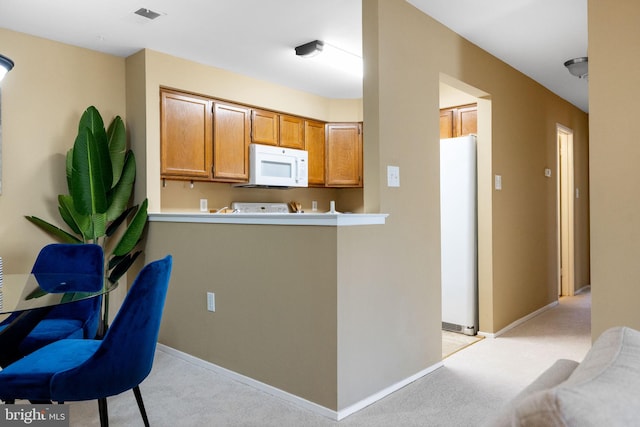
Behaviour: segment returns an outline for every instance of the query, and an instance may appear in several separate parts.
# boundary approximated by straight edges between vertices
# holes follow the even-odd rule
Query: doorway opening
[[[468,336],[464,339],[472,338],[474,342],[484,335],[481,331],[483,327],[492,327],[484,322],[491,319],[490,310],[492,299],[492,263],[491,250],[492,228],[491,221],[492,215],[491,198],[492,187],[477,184],[491,182],[491,98],[489,94],[441,72],[440,77],[440,119],[441,161],[442,163],[442,138],[463,139],[465,134],[475,135],[476,143],[476,158],[473,166],[476,184],[475,229],[475,272],[471,272],[476,278],[476,286],[474,290],[475,310],[475,319],[463,327],[464,332],[474,330],[474,335]],[[450,297],[450,292],[445,293],[444,275],[442,286],[443,310],[443,353],[449,343],[445,343],[446,329],[460,333],[459,329],[450,329],[449,320],[445,320],[445,296]],[[443,134],[443,128],[457,130],[457,134]],[[459,124],[449,126],[451,117]],[[467,308],[472,304],[462,304]],[[467,316],[455,316],[461,319]],[[467,163],[460,163],[460,167]],[[451,324],[458,325],[457,321]],[[443,219],[441,216],[441,228]]]
[[[575,290],[574,218],[574,199],[578,197],[577,191],[574,187],[573,130],[558,124],[557,129],[557,168],[558,172],[557,183],[558,261],[558,296],[574,296]]]

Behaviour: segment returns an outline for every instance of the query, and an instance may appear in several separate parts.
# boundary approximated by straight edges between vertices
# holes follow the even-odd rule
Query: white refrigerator
[[[441,269],[442,291],[442,329],[473,335],[477,334],[478,320],[477,261],[477,185],[476,136],[459,137],[440,140],[440,180],[441,224]]]

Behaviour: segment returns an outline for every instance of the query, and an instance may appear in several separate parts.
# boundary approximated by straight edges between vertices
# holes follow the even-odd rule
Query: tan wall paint
[[[616,0],[605,2],[589,0],[589,64],[590,151],[591,194],[592,294],[592,334],[594,338],[611,326],[624,325],[640,329],[640,319],[638,306],[640,299],[640,262],[640,199],[636,190],[640,177],[640,146],[633,132],[635,122],[640,114],[640,88],[637,69],[640,64],[640,49],[638,43],[640,39],[640,3],[629,0]]]
[[[161,329],[160,341],[169,346],[291,393],[328,408],[336,410],[337,394],[336,356],[337,352],[337,263],[336,259],[337,229],[332,227],[190,224],[150,222],[146,257],[157,259],[169,253],[174,256],[174,266]],[[215,292],[216,310],[213,314],[206,310],[206,292]]]
[[[481,331],[496,332],[517,320],[557,299],[556,196],[555,181],[544,177],[544,167],[555,168],[556,122],[574,129],[577,158],[584,160],[588,139],[588,116],[520,73],[465,40],[401,0],[364,2],[365,11],[371,7],[378,19],[364,20],[365,64],[368,45],[377,46],[377,81],[365,77],[365,126],[378,132],[378,147],[365,146],[365,156],[379,157],[378,165],[367,165],[381,176],[388,164],[399,164],[404,190],[365,188],[365,207],[370,193],[379,191],[381,210],[392,214],[390,224],[398,224],[397,234],[410,229],[423,233],[421,242],[411,248],[422,253],[430,274],[412,279],[428,287],[430,297],[440,299],[439,275],[430,270],[439,270],[438,155],[438,75],[443,73],[488,93],[491,100],[492,121],[490,130],[492,147],[491,174],[502,174],[504,190],[492,192],[491,221],[491,250],[489,271],[493,281],[489,298],[481,307]],[[582,174],[575,183],[583,189],[588,188],[587,176]],[[422,47],[418,52],[405,43],[407,39],[418,41]],[[491,188],[493,180],[489,179],[479,184]],[[577,233],[583,239],[589,228],[584,228]],[[589,265],[583,254],[579,265]]]
[[[420,248],[426,233],[416,229],[404,229],[392,213],[385,226],[350,227],[340,228],[338,237],[338,409],[344,409],[436,364],[441,360],[440,299],[430,293],[431,289],[426,285],[433,275],[439,275],[423,257],[424,252],[414,248]]]
[[[92,104],[98,108],[107,124],[117,114],[126,119],[125,96],[125,63],[123,59],[7,30],[0,28],[0,52],[15,61],[15,67],[1,83],[2,97],[2,169],[3,191],[0,197],[0,252],[6,273],[29,272],[40,248],[54,240],[25,219],[23,215],[35,215],[66,228],[57,210],[57,195],[67,193],[65,173],[65,155],[75,140],[78,122],[84,110]],[[111,300],[115,303],[126,291],[126,286],[122,286]]]

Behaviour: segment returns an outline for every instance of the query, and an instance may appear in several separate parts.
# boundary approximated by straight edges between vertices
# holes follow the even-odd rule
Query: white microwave
[[[249,183],[238,184],[235,186],[254,187],[308,187],[308,152],[304,150],[293,149],[281,147],[258,144],[250,144],[249,151]]]

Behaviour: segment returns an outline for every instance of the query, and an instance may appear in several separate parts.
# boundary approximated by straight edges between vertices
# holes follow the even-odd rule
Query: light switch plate
[[[502,179],[501,175],[495,175],[495,189],[498,190],[502,190]]]
[[[400,187],[400,174],[399,167],[397,166],[387,166],[387,178],[388,184],[387,182],[388,187]]]
[[[215,312],[215,294],[212,292],[207,292],[207,310],[213,312]]]

